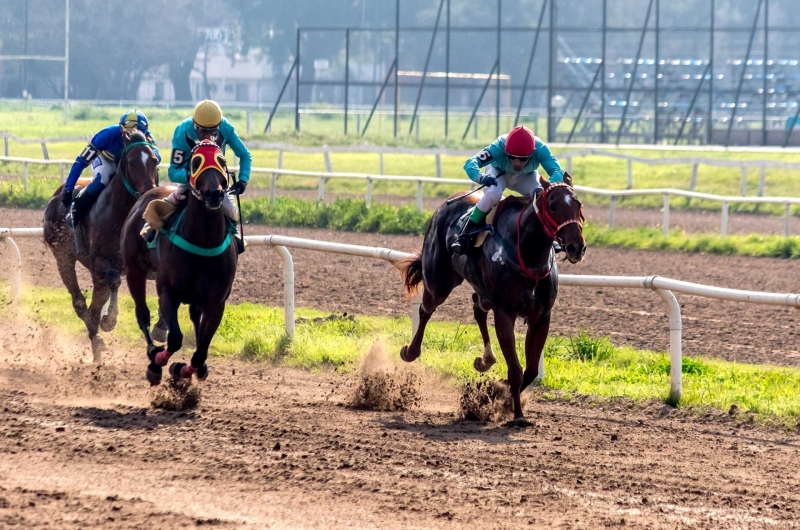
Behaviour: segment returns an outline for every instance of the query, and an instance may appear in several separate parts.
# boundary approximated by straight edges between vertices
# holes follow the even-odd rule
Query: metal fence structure
[[[303,111],[323,103],[337,110],[344,134],[365,134],[376,111],[390,111],[394,136],[419,129],[420,108],[440,111],[443,135],[467,135],[479,110],[494,112],[493,133],[500,134],[508,123],[537,123],[539,118],[547,121],[543,136],[550,142],[643,143],[800,146],[800,132],[792,134],[800,113],[800,66],[795,54],[800,42],[800,24],[792,24],[797,0],[686,0],[675,4],[658,0],[539,0],[525,3],[536,7],[511,14],[504,5],[515,0],[484,1],[488,25],[460,26],[451,25],[452,0],[430,0],[436,14],[434,26],[401,25],[403,0],[395,0],[395,27],[297,27],[295,54],[274,107],[294,98],[294,128],[301,130]],[[353,132],[351,116],[354,97],[362,105],[372,95],[372,108],[362,129]],[[375,62],[369,76],[353,41],[366,38],[379,50],[370,55]],[[476,60],[469,71],[451,62],[453,48],[475,50]],[[330,53],[304,52],[304,42],[324,40]],[[453,129],[453,115],[465,112],[470,116],[463,131]],[[422,55],[420,41],[427,45],[427,53]],[[264,130],[269,129],[274,110]]]

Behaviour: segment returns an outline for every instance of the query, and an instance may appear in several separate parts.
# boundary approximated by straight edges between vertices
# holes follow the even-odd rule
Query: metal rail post
[[[769,0],[764,0],[764,49],[762,71],[763,78],[762,87],[762,145],[767,146],[767,103],[768,95],[767,78],[768,66],[767,68],[768,58],[769,30],[768,20],[769,12]]]
[[[713,141],[713,110],[714,88],[714,66],[715,44],[715,4],[716,0],[710,0],[710,34],[709,67],[709,85],[708,108],[707,139],[706,144],[711,145]]]
[[[660,0],[655,0],[656,4],[655,25],[655,72],[654,109],[654,122],[653,143],[657,144],[659,139],[658,135],[659,125],[659,87],[660,57]]]
[[[607,0],[603,0],[602,9],[603,9],[602,18],[602,58],[601,99],[601,132],[600,139],[601,143],[606,143],[606,118],[605,114],[606,100],[606,62],[607,40]]]
[[[296,99],[295,112],[295,130],[300,131],[300,116],[299,112],[300,96],[300,73],[301,65],[300,61],[301,55],[300,56],[301,32],[299,27],[296,34],[296,58],[295,81],[296,85],[295,90]]]
[[[349,92],[349,70],[350,48],[350,30],[348,27],[345,31],[345,75],[344,98],[344,135],[347,136],[348,132],[348,114]]]

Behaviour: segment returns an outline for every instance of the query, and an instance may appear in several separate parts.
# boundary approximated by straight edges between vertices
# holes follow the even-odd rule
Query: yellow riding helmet
[[[222,112],[220,107],[215,101],[209,100],[203,100],[194,107],[193,118],[194,123],[203,128],[215,128],[219,126],[222,120]]]

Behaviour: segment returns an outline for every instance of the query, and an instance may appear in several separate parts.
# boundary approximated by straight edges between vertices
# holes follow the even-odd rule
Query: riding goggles
[[[519,156],[507,154],[507,158],[510,160],[515,161],[519,161],[524,163],[528,161],[531,157],[530,155],[528,156]]]

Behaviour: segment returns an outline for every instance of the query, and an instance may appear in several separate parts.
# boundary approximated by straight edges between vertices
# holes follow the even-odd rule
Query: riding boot
[[[462,255],[468,252],[468,249],[474,244],[474,237],[470,234],[483,224],[474,221],[470,218],[465,225],[455,241],[451,246],[452,251],[457,255]]]
[[[88,214],[92,206],[106,186],[98,181],[95,181],[90,184],[80,193],[74,199],[72,207],[72,223],[73,227],[78,226]]]

